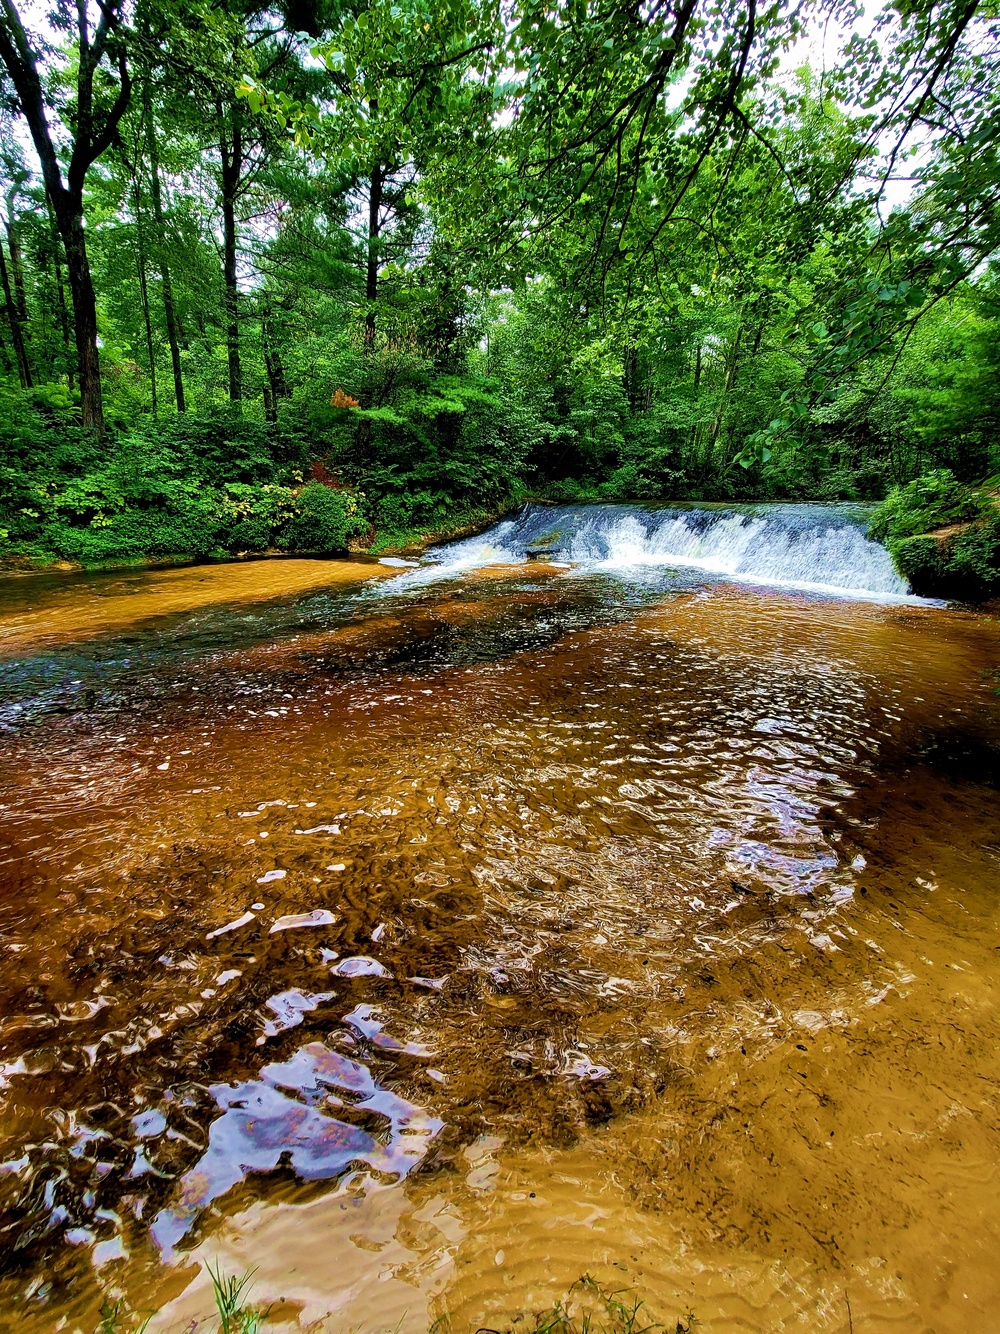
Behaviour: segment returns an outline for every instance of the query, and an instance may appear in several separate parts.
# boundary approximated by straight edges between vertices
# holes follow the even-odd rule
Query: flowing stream
[[[529,1322],[587,1272],[609,1289],[634,1288],[669,1327],[691,1311],[708,1331],[988,1330],[1000,1305],[1000,936],[1000,658],[995,614],[913,598],[855,507],[535,507],[411,564],[286,560],[168,570],[8,576],[0,594],[0,1328],[92,1332],[107,1296],[156,1314],[150,1331],[192,1331],[211,1311],[207,1265],[255,1273],[253,1292],[283,1329],[421,1334],[443,1315],[456,1331]]]
[[[661,573],[671,568],[752,583],[887,600],[907,597],[908,585],[896,571],[886,550],[865,537],[869,510],[865,506],[764,504],[747,507],[662,507],[652,511],[624,505],[546,507],[529,505],[520,515],[499,524],[485,534],[431,553],[431,560],[411,581],[421,581],[490,564],[515,563],[544,552],[556,563],[572,563],[579,573]]]

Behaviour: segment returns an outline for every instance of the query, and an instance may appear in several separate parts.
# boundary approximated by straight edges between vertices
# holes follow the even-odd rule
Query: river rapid
[[[689,1311],[709,1331],[985,1331],[1000,1311],[1000,901],[1000,723],[998,621],[986,611],[913,599],[850,506],[534,508],[411,565],[287,560],[163,571],[9,576],[0,589],[0,1328],[92,1331],[108,1294],[155,1316],[151,1331],[198,1330],[213,1306],[206,1266],[255,1271],[253,1294],[285,1329],[421,1334],[446,1314],[454,1331],[528,1323],[586,1272],[610,1289],[635,1289],[669,1327]]]

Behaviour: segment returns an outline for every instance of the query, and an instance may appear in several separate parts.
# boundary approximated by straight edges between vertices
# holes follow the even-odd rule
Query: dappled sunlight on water
[[[0,975],[2,1310],[26,1329],[93,1328],[102,1291],[120,1290],[137,1309],[163,1308],[154,1329],[184,1329],[211,1304],[199,1260],[259,1268],[256,1294],[305,1328],[418,1331],[444,1311],[470,1329],[551,1303],[585,1270],[616,1286],[635,1284],[664,1318],[692,1309],[709,1329],[983,1328],[1000,1297],[993,1260],[1000,1221],[996,938],[1000,779],[996,700],[983,673],[996,664],[996,622],[964,609],[833,601],[742,587],[587,577],[543,567],[468,573],[440,584],[314,587],[308,580],[271,603],[137,609],[96,637],[54,593],[44,616],[59,644],[9,654],[0,674],[4,971]]]

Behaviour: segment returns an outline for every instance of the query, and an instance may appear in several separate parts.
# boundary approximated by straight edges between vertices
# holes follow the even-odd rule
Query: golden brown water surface
[[[156,587],[109,600],[108,622],[55,587],[30,611],[12,604],[0,681],[0,943],[1,1325],[91,1331],[105,1293],[160,1312],[154,1330],[189,1330],[211,1307],[204,1262],[257,1269],[255,1293],[289,1329],[421,1331],[446,1311],[457,1330],[498,1323],[551,1304],[586,1270],[611,1287],[635,1286],[664,1319],[693,1311],[705,1330],[991,1330],[999,1308],[1000,1159],[999,703],[985,674],[997,664],[997,623],[955,608],[840,602],[717,585],[624,596],[609,583],[523,570],[402,592],[342,583],[340,566],[326,583],[294,583],[268,603],[201,598],[201,570],[171,571],[172,603]]]
[[[0,628],[0,654],[6,656],[135,629],[150,620],[224,603],[255,602],[391,573],[380,564],[326,560],[282,559],[213,566],[126,571],[111,575],[75,574],[70,577],[38,573],[8,578],[4,592],[5,613]]]

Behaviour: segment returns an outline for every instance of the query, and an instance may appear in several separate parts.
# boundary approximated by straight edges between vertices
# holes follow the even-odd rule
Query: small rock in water
[[[336,921],[336,915],[328,909],[314,909],[309,912],[296,914],[285,915],[276,920],[270,929],[269,934],[302,927],[312,927],[329,925]]]
[[[427,988],[438,990],[443,988],[447,980],[449,975],[443,977],[438,979],[419,976],[413,976],[408,979],[413,984]]]
[[[128,1254],[120,1237],[114,1236],[93,1246],[91,1253],[91,1261],[94,1267],[99,1270],[111,1262],[126,1259]]]
[[[346,869],[346,863],[337,863],[327,866],[325,869],[332,872],[339,872]]]
[[[800,1010],[792,1014],[792,1021],[798,1026],[814,1034],[829,1026],[828,1017],[819,1011]]]
[[[827,953],[838,952],[839,948],[834,942],[830,935],[825,933],[818,933],[808,937],[810,943],[818,949]]]
[[[261,885],[285,878],[287,873],[284,869],[275,869],[267,872],[261,877],[257,879],[256,883]]]
[[[342,960],[331,969],[331,973],[336,976],[348,978],[369,976],[390,977],[391,973],[379,962],[369,956],[352,956]]]

